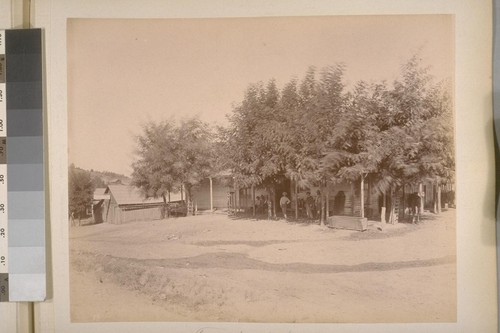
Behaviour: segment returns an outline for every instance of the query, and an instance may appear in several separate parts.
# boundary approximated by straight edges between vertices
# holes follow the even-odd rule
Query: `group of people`
[[[318,189],[317,193],[317,197],[313,197],[309,191],[306,194],[305,200],[303,199],[299,199],[299,208],[305,208],[307,219],[317,219],[320,217],[321,207],[321,193]],[[267,213],[269,208],[272,203],[265,195],[261,195],[256,197],[255,202],[255,210],[256,214],[262,215]],[[283,192],[281,197],[279,201],[279,205],[284,218],[288,218],[287,214],[287,210],[291,202],[288,196],[287,192]]]
[[[259,214],[265,214],[272,203],[271,201],[268,201],[266,196],[262,195],[263,196],[257,196],[256,199],[255,203],[256,207],[256,213]],[[287,213],[286,215],[287,207],[291,202],[289,198],[287,197],[287,193],[283,192],[279,203],[284,217],[287,218]]]
[[[322,207],[321,200],[321,193],[318,189],[316,197],[312,197],[310,191],[306,192],[306,196],[305,200],[299,200],[301,208],[305,206],[306,215],[308,219],[316,219],[320,218],[321,211]],[[283,215],[286,220],[287,217],[287,207],[291,201],[287,196],[287,192],[283,192],[280,201],[280,206],[282,210]]]
[[[321,214],[322,205],[321,200],[321,193],[318,189],[316,194],[317,194],[315,198],[313,198],[310,192],[306,192],[306,196],[304,204],[305,206],[306,211],[306,215],[308,219],[319,219]]]
[[[263,195],[256,197],[255,202],[256,214],[265,214],[267,210],[268,206],[268,202],[267,198]]]

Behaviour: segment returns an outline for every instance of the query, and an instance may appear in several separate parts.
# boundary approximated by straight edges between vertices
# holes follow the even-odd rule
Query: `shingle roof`
[[[147,204],[162,203],[164,199],[160,198],[150,198],[146,199],[139,189],[135,187],[126,185],[108,185],[108,186],[105,192],[107,194],[111,193],[117,202],[118,205],[141,204]]]

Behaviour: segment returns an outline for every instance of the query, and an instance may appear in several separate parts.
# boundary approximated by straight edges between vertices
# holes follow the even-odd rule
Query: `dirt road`
[[[429,213],[420,225],[402,224],[388,227],[382,232],[373,227],[365,232],[329,229],[313,224],[288,223],[282,221],[231,219],[223,215],[209,215],[115,225],[101,224],[70,229],[71,293],[71,317],[74,322],[103,321],[207,321],[264,322],[454,322],[456,318],[455,210],[448,210],[437,217]]]

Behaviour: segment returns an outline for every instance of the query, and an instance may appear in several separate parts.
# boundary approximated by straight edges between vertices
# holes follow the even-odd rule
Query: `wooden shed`
[[[120,224],[128,222],[137,221],[161,219],[164,205],[162,198],[148,198],[146,199],[138,188],[131,186],[118,184],[116,185],[108,185],[103,195],[109,195],[109,199],[103,199],[102,206],[102,218],[105,223]]]

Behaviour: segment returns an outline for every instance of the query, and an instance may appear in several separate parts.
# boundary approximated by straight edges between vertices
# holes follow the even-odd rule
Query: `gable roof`
[[[139,189],[135,187],[126,185],[113,185],[109,184],[105,191],[105,194],[112,194],[116,201],[118,205],[143,204],[154,204],[163,203],[163,198],[148,198],[146,199]]]
[[[104,200],[109,199],[109,194],[105,194],[106,188],[97,188],[94,190],[93,199],[95,201]]]

